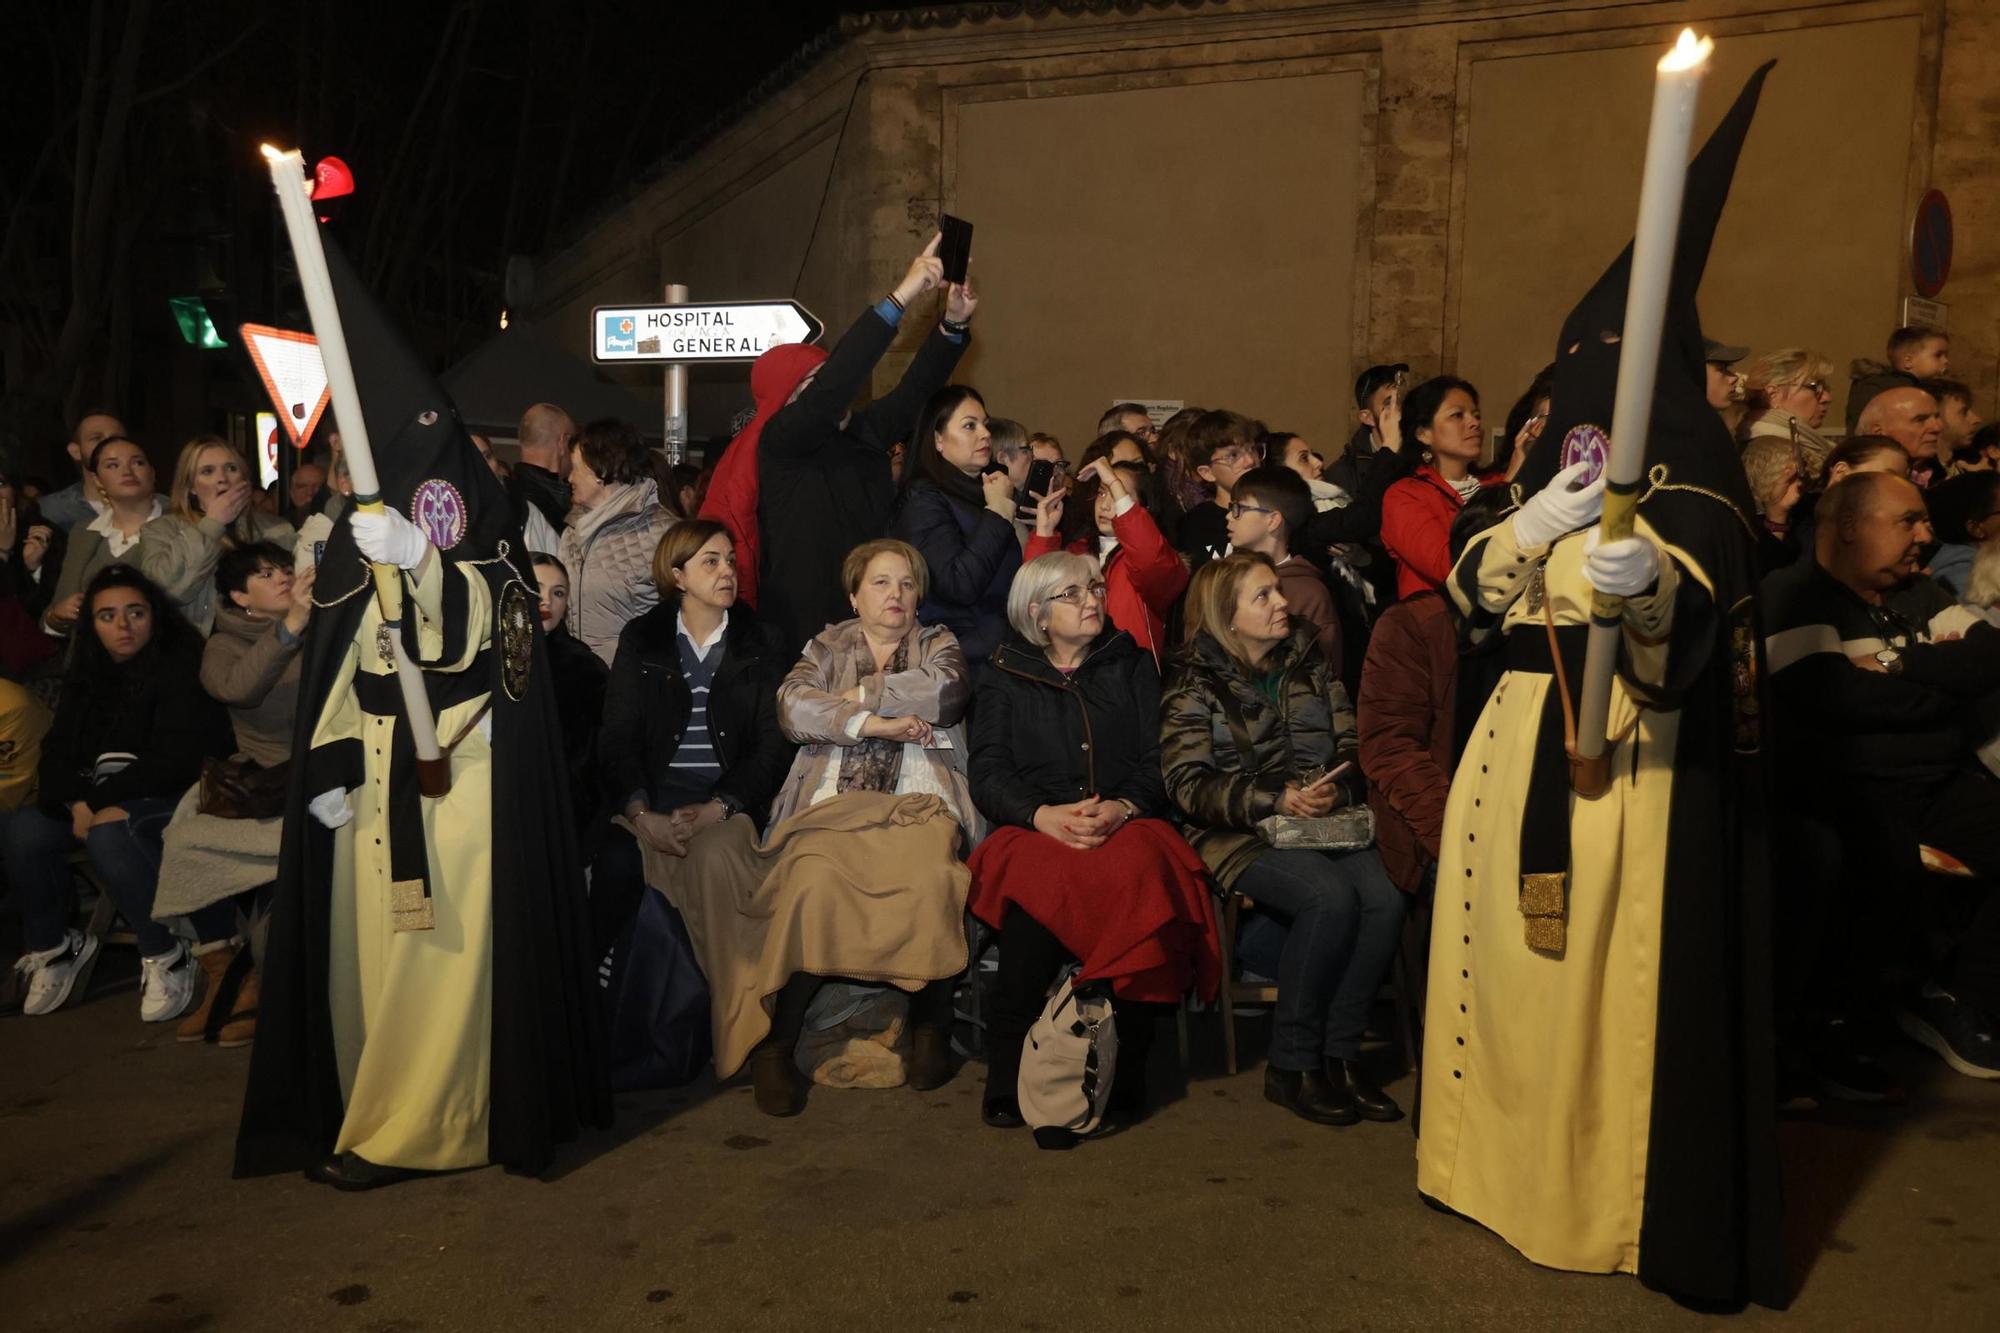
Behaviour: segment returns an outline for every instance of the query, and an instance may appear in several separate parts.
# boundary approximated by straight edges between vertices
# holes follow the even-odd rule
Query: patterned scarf
[[[837,792],[867,791],[885,794],[895,794],[906,742],[879,738],[865,738],[842,750]],[[859,682],[876,673],[873,654],[865,635],[857,635],[858,660],[852,666],[852,678]],[[882,670],[886,675],[908,671],[912,633],[899,642],[890,660]]]

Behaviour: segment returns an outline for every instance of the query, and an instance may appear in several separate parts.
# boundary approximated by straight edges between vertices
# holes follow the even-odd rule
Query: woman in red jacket
[[[1413,430],[1423,460],[1415,473],[1388,488],[1382,503],[1381,544],[1397,563],[1397,598],[1409,598],[1418,592],[1441,588],[1451,568],[1448,532],[1462,505],[1485,485],[1501,484],[1505,478],[1480,479],[1472,472],[1485,451],[1477,392],[1469,382],[1444,375],[1425,382],[1409,393],[1403,404],[1402,429]]]
[[[1099,458],[1081,470],[1076,502],[1091,504],[1096,533],[1078,537],[1065,549],[1099,558],[1107,587],[1106,608],[1113,626],[1126,632],[1151,653],[1157,668],[1167,645],[1166,623],[1169,612],[1189,581],[1189,571],[1137,496],[1145,470],[1142,464],[1113,464]],[[1062,548],[1059,530],[1065,499],[1060,491],[1036,502],[1036,527],[1024,550],[1023,564]]]

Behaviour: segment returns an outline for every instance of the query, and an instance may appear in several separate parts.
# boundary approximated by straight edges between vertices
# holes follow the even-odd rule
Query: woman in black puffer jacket
[[[1022,1124],[1015,1091],[1024,1036],[1062,964],[1080,961],[1080,981],[1108,981],[1118,1016],[1119,1055],[1109,1111],[1127,1121],[1143,1115],[1146,1054],[1157,1006],[1176,1004],[1188,989],[1212,997],[1219,971],[1211,901],[1202,863],[1165,818],[1169,812],[1159,761],[1159,684],[1151,654],[1107,621],[1102,570],[1089,556],[1057,551],[1023,565],[1007,600],[1013,632],[976,683],[970,776],[973,799],[996,828],[972,855],[972,913],[1001,932],[1000,968],[990,1018],[985,1120],[998,1128]]]

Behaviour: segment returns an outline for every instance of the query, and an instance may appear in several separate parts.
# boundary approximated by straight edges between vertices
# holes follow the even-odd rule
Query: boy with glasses
[[[1315,512],[1308,484],[1287,467],[1268,465],[1254,468],[1237,479],[1227,519],[1227,535],[1232,551],[1252,551],[1267,556],[1276,568],[1282,594],[1293,617],[1312,623],[1316,630],[1315,640],[1338,676],[1346,676],[1339,617],[1327,585],[1317,569],[1290,549],[1294,532],[1301,530]]]
[[[1261,447],[1258,442],[1263,433],[1259,424],[1238,413],[1218,410],[1205,412],[1193,422],[1188,434],[1186,463],[1190,472],[1213,489],[1213,503],[1196,506],[1183,517],[1177,532],[1177,547],[1195,569],[1228,551],[1228,510],[1232,500],[1232,490],[1238,479],[1262,462]]]

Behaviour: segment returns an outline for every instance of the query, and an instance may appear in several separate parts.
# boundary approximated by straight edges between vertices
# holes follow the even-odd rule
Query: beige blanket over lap
[[[647,881],[681,912],[709,988],[717,1076],[732,1077],[770,1028],[772,998],[796,971],[891,983],[909,991],[963,971],[967,963],[964,915],[971,877],[959,855],[960,830],[951,809],[936,795],[888,795],[856,791],[822,802],[777,825],[760,848],[751,820],[739,815],[697,838],[684,859],[660,853],[642,843]]]

